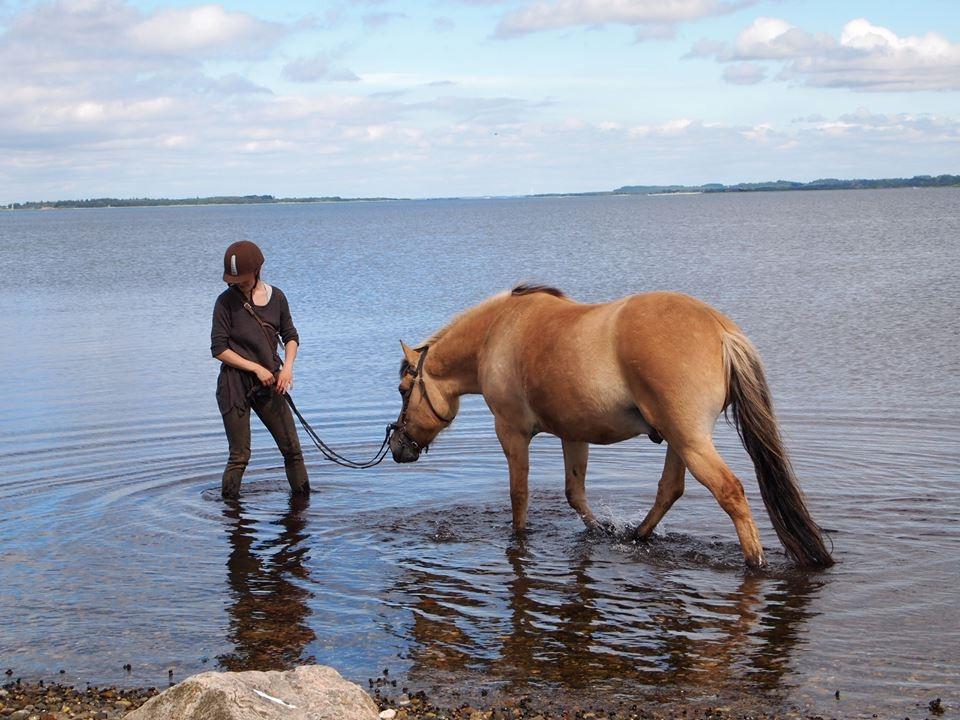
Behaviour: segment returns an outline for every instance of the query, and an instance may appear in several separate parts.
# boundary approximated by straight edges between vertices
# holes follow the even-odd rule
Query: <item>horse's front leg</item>
[[[588,459],[589,445],[585,442],[573,441],[562,439],[562,446],[565,469],[565,490],[566,498],[570,506],[575,509],[588,529],[595,529],[599,527],[596,519],[587,502],[585,490],[585,477]]]
[[[519,533],[526,529],[528,498],[529,448],[531,437],[529,432],[523,432],[498,421],[496,425],[496,432],[508,463],[510,482],[510,493],[514,530]]]

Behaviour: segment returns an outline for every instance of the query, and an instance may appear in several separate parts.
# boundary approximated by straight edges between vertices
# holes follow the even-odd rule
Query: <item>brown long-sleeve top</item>
[[[281,367],[276,341],[269,342],[265,332],[255,319],[243,306],[243,293],[231,286],[217,298],[214,309],[211,336],[211,354],[215,357],[230,348],[246,359],[258,363],[276,373]],[[246,410],[249,406],[248,392],[259,383],[255,374],[222,363],[218,379],[216,395],[220,412],[225,414],[235,407]],[[274,286],[270,299],[265,306],[253,306],[261,320],[276,328],[284,345],[292,340],[299,342],[299,336],[293,323],[286,297],[280,289]]]

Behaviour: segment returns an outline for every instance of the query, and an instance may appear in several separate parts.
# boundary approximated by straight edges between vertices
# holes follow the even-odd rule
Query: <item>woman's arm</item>
[[[293,368],[299,346],[299,338],[296,328],[293,323],[286,296],[275,287],[274,292],[280,292],[280,322],[278,330],[284,345],[284,362],[277,380],[277,388],[279,392],[286,393],[293,384]]]
[[[284,362],[277,379],[277,390],[282,393],[287,393],[293,382],[293,367],[296,357],[299,343],[295,340],[291,340],[285,343],[284,350]]]
[[[258,363],[246,359],[236,352],[230,349],[226,349],[214,357],[226,364],[236,368],[256,374],[259,381],[264,385],[271,385],[274,381],[274,376],[271,371]]]

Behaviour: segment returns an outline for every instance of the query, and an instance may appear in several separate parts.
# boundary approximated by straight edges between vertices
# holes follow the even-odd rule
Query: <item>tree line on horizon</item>
[[[272,195],[246,195],[244,196],[218,196],[187,198],[98,198],[51,201],[35,201],[20,203],[12,203],[2,207],[10,210],[31,209],[105,208],[112,207],[135,207],[185,205],[250,204],[340,202],[355,200],[379,200],[388,198],[346,198],[335,196],[292,198],[278,198]]]
[[[729,185],[714,183],[692,186],[680,185],[658,186],[645,186],[639,185],[623,186],[614,190],[612,194],[632,194],[655,193],[700,192],[705,193],[804,190],[867,189],[903,188],[908,187],[939,187],[960,186],[960,175],[943,174],[937,176],[921,175],[910,178],[860,179],[847,180],[832,178],[818,179],[807,183],[782,180]]]
[[[916,187],[943,187],[960,186],[960,175],[943,174],[935,176],[921,175],[910,178],[858,179],[845,180],[832,178],[818,179],[807,183],[783,180],[729,185],[714,183],[699,185],[626,185],[613,190],[575,193],[547,193],[533,195],[529,197],[588,196],[643,194],[752,192],[803,190],[872,189]],[[395,200],[399,198],[376,197],[366,198],[346,198],[339,196],[305,197],[299,198],[278,198],[272,195],[245,195],[241,196],[217,196],[173,199],[167,198],[93,198],[87,199],[12,203],[0,207],[7,210],[20,210],[164,206],[183,205],[310,203]]]

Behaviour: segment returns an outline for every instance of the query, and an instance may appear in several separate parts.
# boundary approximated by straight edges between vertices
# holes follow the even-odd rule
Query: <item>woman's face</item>
[[[239,287],[244,293],[249,295],[253,290],[257,283],[257,278],[252,278],[242,282],[232,283]]]

